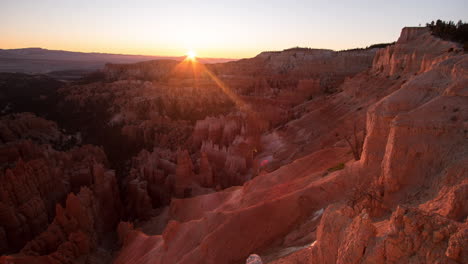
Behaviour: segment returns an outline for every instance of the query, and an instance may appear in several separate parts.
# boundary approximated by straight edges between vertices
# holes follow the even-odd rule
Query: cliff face
[[[374,171],[374,176],[370,177],[371,187],[356,186],[346,205],[332,205],[326,210],[317,231],[317,240],[313,245],[273,263],[288,263],[295,258],[310,258],[312,263],[356,263],[361,262],[384,263],[406,262],[415,263],[425,262],[462,263],[468,260],[462,249],[467,243],[459,239],[466,234],[467,207],[462,205],[463,197],[466,193],[466,122],[468,115],[463,106],[467,104],[466,89],[468,57],[462,53],[450,50],[455,44],[442,41],[433,37],[424,29],[404,29],[397,44],[379,52],[375,59],[372,74],[376,77],[383,75],[390,79],[408,78],[395,90],[371,106],[367,115],[367,135],[361,160],[355,164],[365,171]],[[385,53],[392,55],[385,64],[380,56]],[[407,59],[411,53],[412,60]]]
[[[404,28],[401,33],[396,45],[392,45],[378,51],[374,59],[372,69],[377,72],[391,76],[396,78],[413,73],[420,73],[432,68],[432,66],[442,61],[450,56],[452,52],[461,52],[459,44],[442,40],[432,36],[428,28]]]
[[[128,229],[123,234],[123,248],[114,263],[166,263],[171,261],[181,263],[239,263],[255,252],[267,263],[394,263],[400,262],[419,263],[462,263],[467,261],[466,249],[467,209],[462,203],[466,194],[466,160],[467,82],[468,56],[455,50],[457,45],[434,38],[424,29],[404,29],[398,43],[377,52],[371,69],[346,80],[338,89],[343,91],[328,98],[317,98],[292,110],[297,119],[286,123],[283,127],[263,136],[264,149],[261,155],[278,169],[269,173],[263,173],[241,186],[189,199],[173,200],[164,214],[151,220],[147,226],[160,226],[147,235],[141,231]],[[365,138],[361,160],[353,160],[345,141],[354,135]],[[262,53],[261,58],[275,55]],[[344,166],[336,167],[342,161]]]

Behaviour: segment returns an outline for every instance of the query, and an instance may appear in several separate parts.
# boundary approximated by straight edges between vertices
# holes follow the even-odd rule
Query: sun
[[[189,50],[186,54],[188,59],[191,60],[195,60],[196,58],[196,54],[193,50]]]

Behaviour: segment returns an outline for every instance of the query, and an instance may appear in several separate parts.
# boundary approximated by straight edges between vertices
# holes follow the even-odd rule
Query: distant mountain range
[[[51,50],[40,48],[25,48],[21,49],[0,49],[0,72],[42,73],[41,74],[60,72],[88,72],[97,70],[103,68],[106,63],[132,63],[151,60],[167,59],[178,60],[182,60],[186,57],[153,56],[98,53],[75,52],[58,50]],[[233,59],[213,58],[198,58],[201,63],[220,63],[234,60]]]

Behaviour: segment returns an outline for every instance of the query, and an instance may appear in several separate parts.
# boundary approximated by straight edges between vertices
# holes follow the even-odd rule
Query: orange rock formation
[[[425,28],[404,28],[397,42],[382,49],[336,52],[329,50],[297,49],[261,53],[255,58],[206,66],[194,62],[188,65],[170,61],[147,62],[130,65],[107,65],[103,81],[61,88],[58,94],[64,99],[58,108],[82,121],[83,140],[102,142],[103,149],[89,145],[63,148],[66,137],[55,123],[27,114],[0,119],[0,150],[3,170],[0,179],[0,251],[7,253],[0,258],[0,263],[177,263],[181,264],[248,263],[292,264],[307,263],[468,263],[468,231],[466,198],[468,194],[468,57],[457,44],[436,38]],[[85,119],[83,113],[92,113],[95,119]]]

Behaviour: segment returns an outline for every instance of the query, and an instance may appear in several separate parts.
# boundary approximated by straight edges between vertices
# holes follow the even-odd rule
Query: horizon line
[[[110,55],[131,56],[136,56],[155,57],[178,58],[183,58],[187,55],[156,55],[152,54],[130,53],[114,53],[110,52],[90,51],[89,52],[80,50],[52,49],[45,47],[31,47],[9,48],[1,48],[0,46],[0,50],[10,50],[33,49],[39,49],[51,51],[58,51],[79,53],[92,54]],[[251,57],[196,57],[202,59],[215,59],[234,60],[238,60],[252,58],[257,56],[262,53],[267,52],[280,52],[296,48],[306,49],[325,50],[336,52],[351,50],[356,49],[365,49],[373,45],[378,44],[389,44],[393,42],[386,43],[375,43],[365,47],[355,47],[343,49],[338,50],[329,48],[321,48],[305,47],[295,46],[278,50],[264,50]]]

